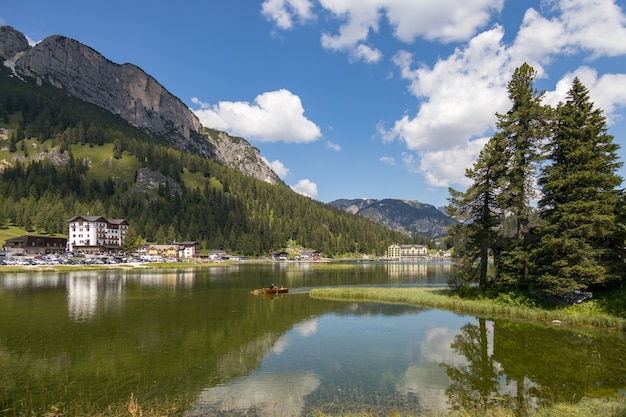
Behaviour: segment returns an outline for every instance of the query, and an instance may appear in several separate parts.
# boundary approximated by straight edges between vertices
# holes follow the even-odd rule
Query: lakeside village
[[[240,261],[249,259],[247,257],[230,255],[225,250],[211,250],[206,254],[201,254],[199,242],[193,241],[172,242],[172,244],[144,244],[135,252],[131,254],[124,253],[122,248],[129,226],[125,219],[112,219],[99,216],[79,215],[68,220],[68,238],[37,235],[24,235],[6,240],[0,252],[0,265],[106,264],[161,262],[218,262],[226,260]],[[421,245],[402,245],[394,244],[389,246],[386,254],[379,259],[387,261],[405,261],[450,260],[450,252],[429,255],[427,246]],[[327,261],[318,250],[301,250],[297,255],[292,257],[285,251],[275,251],[268,254],[269,259],[275,261]]]

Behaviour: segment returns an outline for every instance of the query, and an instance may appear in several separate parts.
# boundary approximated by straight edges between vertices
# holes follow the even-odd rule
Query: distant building
[[[178,248],[175,244],[169,245],[159,245],[151,244],[146,246],[146,253],[152,256],[157,255],[161,257],[178,257]]]
[[[285,251],[271,251],[270,254],[271,259],[276,260],[287,260],[288,258],[288,253]]]
[[[68,246],[69,251],[97,252],[108,251],[116,251],[121,249],[125,237],[129,226],[126,220],[122,219],[110,219],[100,216],[86,216],[80,215],[69,219]]]
[[[198,255],[200,251],[200,244],[196,241],[183,241],[179,242],[173,241],[173,245],[177,246],[178,250],[177,256],[183,258],[190,258],[194,257]]]
[[[55,237],[35,235],[24,235],[18,237],[7,239],[4,246],[7,252],[14,253],[36,254],[40,253],[44,254],[51,253],[61,253],[65,252],[67,243],[67,238],[61,237]]]
[[[428,256],[428,250],[427,246],[423,245],[414,245],[416,244],[409,245],[405,244],[403,245],[393,244],[388,247],[387,256],[389,258],[411,257]]]
[[[164,245],[151,244],[145,245],[144,252],[149,255],[159,255],[165,257],[192,258],[199,254],[199,243],[195,241],[179,242],[174,241],[172,244]]]
[[[321,259],[321,252],[318,250],[302,250],[299,255],[300,259],[305,260],[311,260],[309,259],[317,260]]]
[[[227,251],[221,250],[210,250],[208,254],[208,258],[211,260],[226,260],[230,259],[231,255],[226,252]]]

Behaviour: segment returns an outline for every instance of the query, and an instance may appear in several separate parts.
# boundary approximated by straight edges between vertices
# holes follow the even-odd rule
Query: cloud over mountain
[[[232,135],[241,136],[254,141],[267,142],[304,143],[315,141],[321,137],[321,130],[317,125],[305,117],[301,100],[298,96],[285,89],[262,93],[256,97],[253,103],[240,101],[236,102],[222,101],[215,105],[204,103],[196,98],[192,99],[193,103],[201,107],[194,111],[204,126],[226,131]]]

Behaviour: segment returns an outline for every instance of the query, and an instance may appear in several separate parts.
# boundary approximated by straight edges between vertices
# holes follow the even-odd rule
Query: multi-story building
[[[402,244],[404,245],[393,244],[388,247],[387,256],[389,258],[414,257],[427,256],[428,252],[428,247],[424,245],[419,245],[411,244],[413,245]]]
[[[128,230],[128,222],[124,219],[110,219],[100,216],[88,216],[80,215],[69,219],[68,246],[68,251],[99,252],[107,252],[120,250],[124,239]]]

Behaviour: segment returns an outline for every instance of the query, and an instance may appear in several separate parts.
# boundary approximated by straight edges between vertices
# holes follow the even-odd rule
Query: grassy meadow
[[[27,233],[24,229],[18,228],[14,226],[8,226],[4,228],[0,228],[0,246],[8,239],[18,237],[23,235]]]

